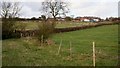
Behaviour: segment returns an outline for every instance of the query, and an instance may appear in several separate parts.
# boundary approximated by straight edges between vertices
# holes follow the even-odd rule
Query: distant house
[[[88,18],[85,19],[85,18],[81,20],[83,22],[90,22],[90,19],[86,19]]]
[[[65,19],[66,18],[56,17],[56,20],[59,21],[64,21]],[[48,21],[53,21],[55,19],[53,18],[47,18]]]
[[[79,22],[98,22],[102,20],[98,17],[76,17],[74,20],[74,21]]]
[[[96,22],[100,21],[100,19],[92,19]]]

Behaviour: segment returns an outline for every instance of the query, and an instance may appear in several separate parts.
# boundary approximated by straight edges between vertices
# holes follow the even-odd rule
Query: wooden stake
[[[72,46],[71,42],[70,40],[70,57],[72,53],[71,50],[71,44]]]
[[[41,46],[43,46],[43,34],[41,37]]]
[[[60,43],[60,44],[57,55],[59,55],[62,43],[62,39]]]
[[[20,33],[21,35],[22,38],[22,33]]]
[[[95,68],[95,42],[93,42],[93,65]]]

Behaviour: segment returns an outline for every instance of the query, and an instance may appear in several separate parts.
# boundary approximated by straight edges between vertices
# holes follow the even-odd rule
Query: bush
[[[67,21],[71,21],[73,19],[70,17],[66,17],[65,20]]]
[[[15,33],[16,25],[15,27],[16,20],[13,18],[5,18],[7,19],[2,18],[2,39],[15,38],[19,37],[18,34]]]
[[[55,26],[53,23],[53,22],[48,21],[44,21],[38,25],[39,29],[37,32],[37,37],[39,41],[43,43],[53,34]]]

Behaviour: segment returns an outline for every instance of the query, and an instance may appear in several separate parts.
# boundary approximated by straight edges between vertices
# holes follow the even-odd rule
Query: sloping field
[[[56,34],[51,37],[52,40],[56,42],[55,43],[54,45],[46,46],[39,46],[39,43],[33,38],[29,38],[11,39],[3,40],[2,43],[2,53],[3,53],[2,57],[3,61],[2,62],[3,66],[40,66],[91,66],[93,65],[92,60],[92,44],[93,40],[96,44],[95,46],[96,50],[96,66],[116,66],[118,62],[118,25],[104,25],[106,26],[102,26],[94,28],[82,30],[75,31],[62,33]],[[56,55],[58,51],[59,46],[61,39],[62,41],[61,49],[59,55]],[[71,41],[71,55],[68,54],[70,54],[69,47]]]

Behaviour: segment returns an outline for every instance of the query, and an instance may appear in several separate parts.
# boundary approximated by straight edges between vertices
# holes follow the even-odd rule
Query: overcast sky
[[[119,0],[62,0],[68,2],[69,2],[69,6],[70,12],[66,15],[69,16],[75,16],[73,17],[82,16],[95,16],[103,18],[109,17],[113,16],[111,17],[118,17],[118,4]],[[25,17],[29,18],[34,17],[40,17],[42,13],[40,12],[40,8],[41,2],[45,1],[43,0],[14,0],[16,1],[20,1],[22,6],[23,6],[21,12],[21,17]],[[15,1],[13,0],[4,0],[7,1]]]

